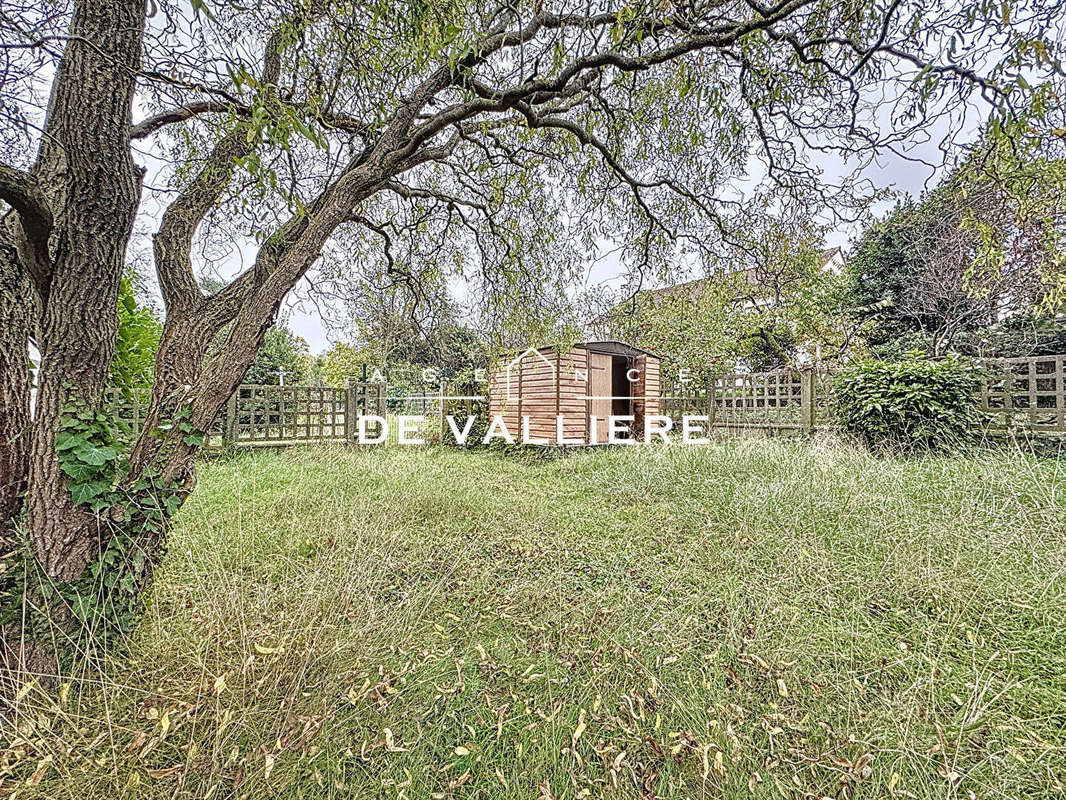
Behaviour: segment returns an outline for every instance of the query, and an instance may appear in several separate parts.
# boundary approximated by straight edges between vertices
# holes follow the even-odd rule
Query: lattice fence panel
[[[825,429],[835,427],[836,423],[832,406],[832,399],[833,383],[835,376],[832,372],[823,369],[814,371],[810,377],[812,389],[811,394],[813,406],[811,413],[811,423],[814,428]]]
[[[230,434],[236,443],[259,442],[300,442],[344,440],[346,432],[346,390],[328,387],[254,385],[242,385],[238,389],[231,406],[234,416]]]
[[[724,427],[797,428],[803,425],[801,412],[803,401],[802,373],[793,371],[742,373],[724,375],[714,380],[714,393],[712,425]]]
[[[676,378],[664,379],[662,385],[661,414],[671,417],[675,422],[679,422],[682,417],[688,415],[711,415],[710,397],[708,387],[710,379],[693,379],[685,381],[681,381]]]
[[[979,397],[981,410],[990,415],[990,425],[995,429],[1055,433],[1066,432],[1066,355],[991,360],[983,363],[986,377],[982,381]]]
[[[112,387],[105,390],[104,404],[128,431],[130,436],[134,438],[140,434],[150,399],[150,389],[137,389],[129,391]]]

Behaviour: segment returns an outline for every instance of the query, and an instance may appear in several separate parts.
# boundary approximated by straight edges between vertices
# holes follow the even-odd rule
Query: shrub
[[[979,384],[978,372],[966,362],[954,357],[928,361],[915,352],[898,361],[866,361],[841,372],[836,378],[834,387],[835,409],[840,423],[845,430],[862,438],[868,445],[896,447],[906,450],[921,450],[959,444],[973,439],[981,424],[976,395]]]

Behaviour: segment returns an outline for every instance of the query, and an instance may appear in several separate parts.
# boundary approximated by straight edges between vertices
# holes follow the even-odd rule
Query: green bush
[[[972,440],[980,430],[981,416],[977,406],[978,372],[965,361],[953,357],[929,361],[914,352],[899,361],[870,360],[851,367],[837,375],[834,387],[835,411],[842,427],[874,447],[893,447],[905,450],[924,450],[960,444]]]

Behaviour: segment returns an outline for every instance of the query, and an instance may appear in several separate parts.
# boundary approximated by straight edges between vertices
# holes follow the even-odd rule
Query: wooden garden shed
[[[661,371],[660,358],[652,353],[618,341],[597,341],[577,344],[562,353],[552,347],[530,348],[493,368],[489,391],[489,412],[502,418],[509,432],[520,442],[522,435],[522,417],[529,416],[529,438],[548,440],[552,444],[602,444],[608,441],[608,417],[613,416],[634,416],[631,437],[640,438],[646,416],[660,414]],[[559,416],[562,420],[563,443],[558,441]]]

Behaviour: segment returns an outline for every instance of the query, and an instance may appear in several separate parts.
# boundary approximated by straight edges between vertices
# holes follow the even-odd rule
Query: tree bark
[[[10,529],[20,506],[20,495],[25,489],[30,433],[30,377],[28,349],[32,325],[35,315],[33,294],[27,277],[19,266],[13,245],[0,238],[0,546],[5,554],[11,550]]]
[[[68,581],[78,577],[101,545],[96,519],[73,504],[54,445],[64,407],[76,395],[78,402],[98,407],[105,387],[117,331],[116,305],[127,245],[139,201],[139,177],[132,160],[128,140],[135,78],[140,61],[145,8],[143,0],[85,0],[75,6],[69,40],[53,84],[40,155],[33,173],[46,193],[55,220],[51,243],[51,274],[43,287],[38,341],[42,354],[29,463],[28,530],[35,553],[49,578]]]

